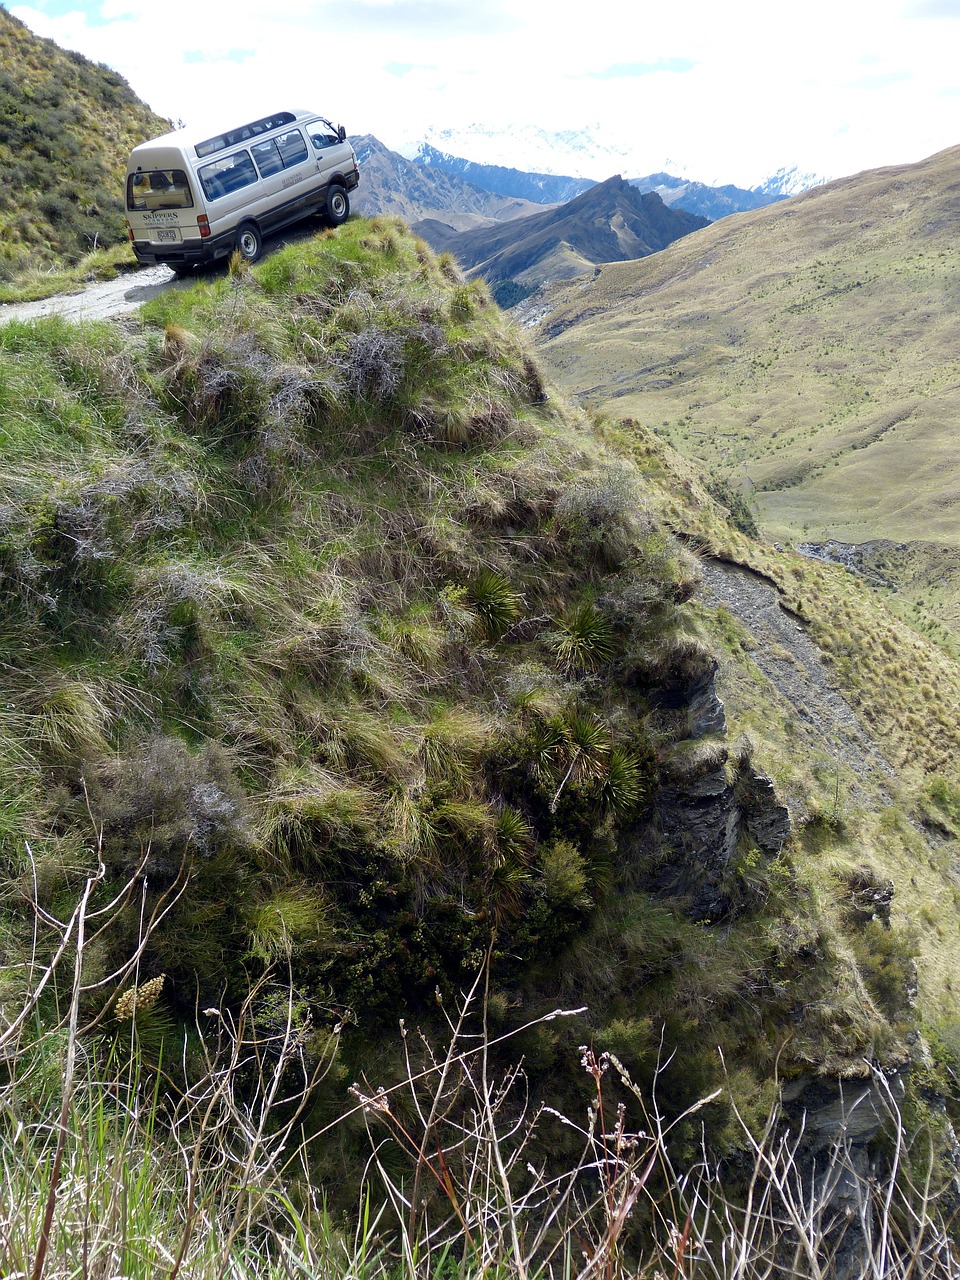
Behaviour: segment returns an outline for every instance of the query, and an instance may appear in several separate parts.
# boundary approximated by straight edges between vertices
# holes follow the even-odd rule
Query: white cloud
[[[37,0],[10,9],[35,30],[122,72],[138,94],[163,114],[192,121],[275,109],[278,104],[313,105],[343,121],[352,132],[373,132],[391,146],[434,125],[463,125],[478,121],[501,127],[526,123],[569,130],[597,120],[612,141],[626,140],[649,149],[650,170],[667,158],[707,181],[755,182],[784,165],[833,176],[867,167],[916,159],[955,142],[956,38],[960,0],[877,0],[810,0],[802,9],[770,5],[769,0],[688,0],[683,6],[625,7],[610,0],[368,0],[231,0],[229,23],[221,7],[185,0],[78,0],[74,11],[48,14]],[[609,75],[610,67],[649,67],[645,75]]]

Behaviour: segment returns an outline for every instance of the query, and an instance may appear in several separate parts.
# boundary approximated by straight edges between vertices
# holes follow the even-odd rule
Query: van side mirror
[[[338,127],[337,134],[338,138],[341,143],[346,140],[346,132],[345,128],[342,124]]]

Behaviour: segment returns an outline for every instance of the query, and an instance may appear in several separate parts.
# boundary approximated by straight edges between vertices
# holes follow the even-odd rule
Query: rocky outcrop
[[[870,1271],[870,1241],[875,1233],[875,1207],[869,1191],[880,1175],[889,1176],[888,1159],[877,1151],[875,1141],[897,1115],[906,1091],[903,1072],[884,1073],[874,1072],[860,1079],[830,1080],[805,1076],[786,1083],[780,1091],[787,1137],[784,1149],[794,1149],[796,1153],[792,1176],[796,1181],[797,1193],[817,1223],[824,1255],[831,1259],[830,1274],[836,1280],[856,1280]],[[789,1231],[784,1243],[789,1247]]]
[[[874,871],[867,867],[860,867],[850,872],[846,878],[847,898],[844,911],[850,923],[863,925],[874,919],[878,920],[885,928],[889,928],[894,889],[894,882],[890,879],[878,877]]]
[[[735,793],[746,829],[762,851],[768,854],[777,854],[791,834],[791,822],[788,810],[778,799],[772,779],[756,771],[748,765],[741,770],[735,784]]]
[[[685,710],[690,737],[674,746],[665,759],[655,819],[663,854],[658,877],[661,888],[688,896],[693,918],[711,920],[726,917],[732,909],[725,883],[730,865],[747,841],[768,856],[777,855],[792,832],[789,812],[777,797],[773,780],[757,771],[745,755],[732,764],[724,738],[727,731],[724,710],[715,688],[716,661],[688,679],[684,686],[674,685],[669,699],[674,709]]]
[[[727,729],[724,705],[717,693],[715,681],[718,665],[714,660],[711,666],[684,691],[689,718],[691,739],[701,739],[709,735],[725,735]]]

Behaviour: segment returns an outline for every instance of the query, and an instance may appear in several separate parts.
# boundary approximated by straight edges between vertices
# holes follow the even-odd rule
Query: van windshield
[[[166,170],[139,170],[127,176],[127,210],[134,210],[190,208],[194,203],[186,173],[179,169]]]

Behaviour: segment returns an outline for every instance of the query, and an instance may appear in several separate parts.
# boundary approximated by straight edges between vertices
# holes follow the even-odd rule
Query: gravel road
[[[34,302],[0,305],[0,323],[13,319],[31,319],[53,315],[61,315],[71,320],[92,319],[106,319],[134,311],[142,304],[170,287],[186,287],[190,281],[179,282],[169,268],[163,265],[144,268],[122,275],[116,279],[90,285],[75,293],[57,295]]]
[[[704,558],[701,567],[707,593],[730,610],[754,637],[756,644],[750,657],[793,707],[795,714],[813,734],[820,748],[842,762],[863,782],[875,785],[895,773],[849,704],[831,684],[820,653],[801,624],[781,607],[777,588],[749,570]]]
[[[13,319],[31,319],[57,314],[71,320],[108,319],[133,312],[141,305],[169,288],[187,288],[198,279],[204,278],[202,273],[179,281],[169,267],[161,265],[141,268],[124,274],[114,280],[89,285],[72,293],[58,295],[34,302],[0,305],[0,323]],[[272,252],[284,246],[308,239],[317,233],[317,221],[309,219],[265,240],[265,252]],[[225,270],[225,262],[210,268],[211,276]]]

